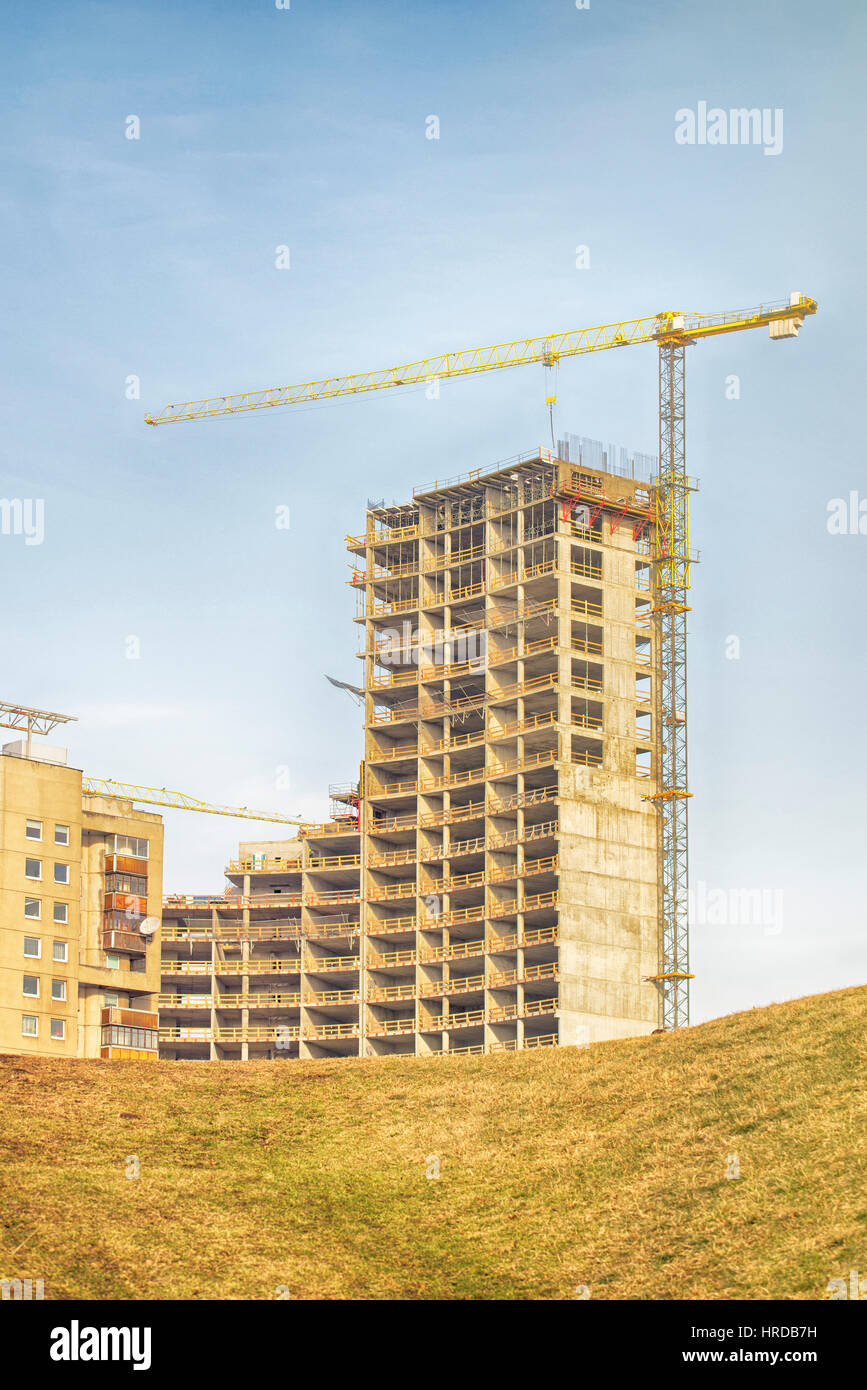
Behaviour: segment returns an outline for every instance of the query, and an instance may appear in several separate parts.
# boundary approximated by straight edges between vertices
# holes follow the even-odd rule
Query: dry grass
[[[44,1278],[47,1298],[270,1299],[283,1284],[294,1298],[563,1299],[585,1284],[595,1299],[822,1299],[829,1278],[867,1269],[864,1076],[867,987],[804,999],[714,1021],[686,1033],[559,1050],[476,1058],[230,1064],[59,1062],[0,1057],[3,1117],[0,1150],[0,1275]],[[125,1159],[134,1153],[142,1161],[139,1180],[125,1178]],[[426,1178],[427,1156],[440,1156],[440,1180]],[[726,1178],[727,1156],[739,1157],[741,1178]]]

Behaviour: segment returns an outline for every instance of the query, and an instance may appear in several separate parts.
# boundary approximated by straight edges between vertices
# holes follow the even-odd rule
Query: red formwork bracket
[[[616,516],[612,515],[610,519],[610,533],[614,533],[613,532],[626,513],[629,507],[629,503],[630,499],[627,498],[621,510]]]

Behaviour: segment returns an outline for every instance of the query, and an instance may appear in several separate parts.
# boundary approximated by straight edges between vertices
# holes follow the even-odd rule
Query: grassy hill
[[[823,1299],[829,1279],[867,1268],[867,1105],[865,1101],[867,987],[803,999],[721,1019],[683,1033],[568,1049],[474,1058],[232,1064],[59,1062],[0,1057],[0,1275],[44,1278],[46,1298],[272,1299],[283,1285],[293,1298],[570,1299],[585,1285],[593,1298]],[[124,1176],[129,1155],[140,1159],[139,1179]],[[732,1154],[739,1160],[740,1178],[726,1177]]]

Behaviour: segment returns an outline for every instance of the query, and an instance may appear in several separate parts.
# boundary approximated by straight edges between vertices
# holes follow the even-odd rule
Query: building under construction
[[[689,1020],[686,651],[690,554],[685,399],[685,348],[711,337],[767,327],[771,341],[795,340],[817,301],[795,290],[786,299],[717,314],[666,310],[649,316],[423,357],[391,367],[178,403],[144,419],[152,426],[307,404],[537,363],[549,371],[568,358],[644,344],[658,348],[659,458],[654,478],[642,483],[630,461],[587,441],[565,441],[555,454],[542,450],[417,491],[407,504],[369,508],[365,532],[347,540],[354,559],[365,670],[365,758],[358,787],[357,843],[353,847],[344,822],[306,828],[293,930],[297,941],[295,1039],[301,1054],[504,1050],[684,1026]],[[223,1028],[219,976],[206,979],[212,1017],[196,1042],[213,1055],[235,1043],[242,1057],[251,1045],[244,987],[236,990],[241,1022]],[[329,873],[347,876],[340,893],[359,907],[359,923],[324,921],[318,882]],[[231,944],[243,945],[244,916],[268,881],[267,855],[244,906],[202,905],[197,918],[212,911],[211,934],[224,931],[219,914],[233,915]],[[177,993],[166,1056],[193,1045]],[[280,1023],[267,1016],[255,1041],[269,1049]],[[190,915],[173,920],[176,945],[192,932]],[[275,928],[259,920],[257,942]],[[344,944],[329,957],[330,939]]]
[[[650,461],[569,437],[554,453],[542,449],[415,490],[407,503],[368,510],[364,532],[349,538],[364,695],[364,756],[360,782],[332,789],[332,820],[302,827],[297,840],[242,845],[222,898],[168,898],[163,911],[160,1043],[162,1057],[300,1057],[486,1052],[585,1042],[649,1032],[663,1023],[660,937],[662,873],[659,802],[661,669],[654,578],[657,510]]]

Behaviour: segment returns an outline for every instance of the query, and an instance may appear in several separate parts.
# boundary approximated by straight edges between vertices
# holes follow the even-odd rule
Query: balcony
[[[154,1012],[111,1008],[104,1008],[101,1012],[101,1056],[109,1058],[142,1056],[155,1058],[158,1051],[158,1014]]]
[[[102,948],[105,952],[114,953],[123,953],[131,955],[142,956],[146,955],[147,943],[151,938],[146,938],[134,931],[109,929],[102,932]]]

